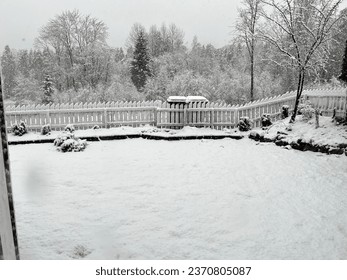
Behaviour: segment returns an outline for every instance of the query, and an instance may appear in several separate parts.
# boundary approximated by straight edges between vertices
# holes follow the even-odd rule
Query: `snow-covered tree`
[[[52,96],[54,92],[53,83],[52,79],[51,79],[50,75],[46,74],[43,86],[43,94],[42,103],[46,104],[50,104],[54,101],[53,100]]]
[[[344,50],[345,42],[347,38],[347,7],[341,11],[343,19],[339,24],[337,28],[340,31],[334,35],[334,42],[331,47],[331,49],[326,67],[321,71],[321,77],[325,80],[330,80],[339,76],[341,69],[341,62],[344,56]]]
[[[29,55],[27,50],[20,50],[17,55],[18,57],[18,62],[17,64],[18,72],[25,77],[29,77]]]
[[[1,63],[3,82],[3,90],[5,98],[12,98],[14,94],[14,89],[16,86],[16,75],[17,70],[15,58],[9,46],[7,44],[1,58]]]
[[[54,73],[54,76],[60,80],[56,81],[58,88],[68,89],[72,88],[76,91],[81,87],[91,86],[93,87],[108,75],[104,72],[108,70],[107,64],[101,61],[109,49],[106,43],[107,35],[107,27],[104,22],[88,15],[83,15],[77,10],[72,11],[66,11],[52,19],[40,30],[39,36],[36,40],[36,46],[50,58],[48,61],[51,65],[49,73]],[[89,80],[92,84],[88,84]]]
[[[329,54],[329,44],[337,30],[338,23],[342,21],[342,15],[337,15],[339,7],[343,0],[261,0],[265,8],[261,11],[261,15],[266,24],[266,28],[259,30],[260,36],[267,42],[273,45],[278,50],[279,56],[273,61],[283,66],[291,67],[295,67],[297,74],[297,92],[294,110],[291,119],[292,123],[295,119],[299,103],[303,89],[305,79],[309,71],[316,71],[322,67],[326,62]]]
[[[40,85],[41,83],[31,77],[26,77],[22,75],[17,75],[16,80],[16,86],[14,89],[14,100],[18,105],[22,105],[36,103],[36,104],[41,102],[41,99],[40,92],[42,92],[42,89]]]
[[[137,37],[135,46],[133,54],[133,58],[130,65],[131,79],[138,91],[143,91],[145,85],[147,80],[150,75],[150,68],[149,64],[150,62],[150,58],[148,52],[146,35],[144,31],[140,30]]]
[[[257,28],[261,6],[261,0],[241,0],[242,7],[239,11],[239,21],[236,26],[238,32],[243,41],[246,45],[248,53],[250,60],[250,78],[251,82],[250,87],[250,100],[253,101],[254,99],[254,74],[255,70],[254,68],[255,60],[255,56]]]

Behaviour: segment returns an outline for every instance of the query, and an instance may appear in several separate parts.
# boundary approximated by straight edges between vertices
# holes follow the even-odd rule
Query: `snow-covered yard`
[[[38,144],[10,146],[12,176],[21,259],[65,259],[83,257],[87,259],[314,259],[347,259],[347,157],[281,149],[270,143],[259,143],[246,139],[237,141],[229,139],[218,140],[153,141],[142,139],[93,142],[81,153],[58,153],[52,144]]]

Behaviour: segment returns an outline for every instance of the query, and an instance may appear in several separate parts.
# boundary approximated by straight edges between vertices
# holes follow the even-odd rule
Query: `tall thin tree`
[[[261,0],[241,0],[242,7],[239,11],[239,21],[236,26],[237,32],[238,30],[239,35],[243,40],[246,45],[250,60],[250,84],[251,82],[250,89],[250,100],[253,101],[254,99],[254,80],[255,58],[256,40],[257,24],[259,19],[259,15],[261,7]]]
[[[344,56],[342,64],[341,75],[339,77],[340,80],[347,84],[347,39],[346,42]]]
[[[53,83],[52,79],[51,79],[50,75],[46,74],[45,77],[45,79],[43,83],[43,95],[42,102],[45,104],[49,104],[53,103],[53,96],[52,96],[54,92]]]
[[[133,55],[133,59],[131,62],[131,79],[133,83],[139,92],[143,91],[145,85],[148,77],[150,76],[150,69],[149,65],[150,59],[148,52],[146,35],[144,31],[140,30],[137,37],[134,51]]]
[[[346,42],[344,57],[343,59],[342,66],[341,75],[339,76],[339,80],[343,81],[346,86],[347,84],[347,39]],[[346,94],[345,111],[345,123],[347,123],[347,91],[346,89]]]

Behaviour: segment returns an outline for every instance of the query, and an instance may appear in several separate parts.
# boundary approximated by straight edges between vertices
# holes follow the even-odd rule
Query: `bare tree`
[[[36,47],[50,54],[56,66],[62,73],[65,77],[67,90],[71,85],[77,91],[76,79],[83,86],[87,84],[94,87],[100,77],[100,59],[104,54],[107,48],[106,39],[108,34],[106,25],[101,21],[88,15],[86,16],[81,15],[78,10],[66,11],[52,19],[40,30],[39,36],[36,40]]]
[[[327,61],[330,46],[333,36],[338,31],[336,27],[338,22],[342,21],[342,16],[337,14],[340,5],[343,0],[262,0],[264,7],[261,12],[261,16],[264,20],[266,28],[259,31],[260,37],[273,45],[278,50],[280,54],[274,62],[280,65],[285,66],[295,67],[297,72],[297,91],[294,111],[291,117],[291,122],[295,121],[299,102],[303,89],[305,78],[309,71],[315,71]]]
[[[261,0],[241,0],[242,7],[239,11],[239,20],[236,26],[236,30],[238,31],[239,35],[246,44],[248,53],[250,58],[250,75],[251,81],[250,98],[252,102],[254,99],[254,72],[256,40],[257,24],[261,8]]]
[[[168,27],[168,37],[170,44],[170,51],[173,52],[178,50],[182,48],[184,43],[184,33],[182,29],[178,28],[175,24],[171,23]]]

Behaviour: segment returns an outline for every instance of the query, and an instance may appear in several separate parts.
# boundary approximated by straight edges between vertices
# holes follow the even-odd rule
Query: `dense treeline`
[[[5,46],[1,59],[5,98],[21,104],[48,102],[46,94],[49,93],[49,102],[71,102],[166,99],[169,95],[203,95],[211,101],[222,101],[233,104],[283,93],[290,90],[295,90],[297,85],[297,73],[293,67],[284,66],[274,62],[278,52],[274,46],[265,40],[254,40],[256,47],[251,51],[242,36],[234,36],[230,44],[221,48],[215,48],[212,44],[202,45],[195,36],[190,46],[184,45],[184,31],[174,24],[155,26],[151,26],[148,31],[140,24],[135,24],[130,31],[128,40],[125,48],[113,48],[107,44],[108,28],[101,20],[81,14],[77,11],[68,11],[56,16],[41,28],[33,50],[18,50]],[[335,43],[330,46],[329,56],[323,64],[308,73],[305,84],[338,84],[336,77],[340,75],[347,33],[347,20],[338,25],[343,32],[334,35]],[[347,15],[347,9],[340,12]],[[253,71],[253,80],[249,78]]]

